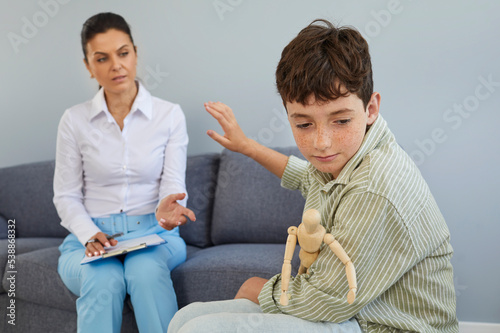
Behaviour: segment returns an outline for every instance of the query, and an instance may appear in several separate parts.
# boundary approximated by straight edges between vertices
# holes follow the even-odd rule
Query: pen
[[[107,235],[106,237],[108,240],[114,238],[118,237],[123,235],[123,232],[119,232],[121,233],[117,233],[112,235]],[[91,239],[86,243],[93,243],[97,241],[96,239]]]
[[[118,232],[120,233],[114,233],[116,234],[106,236],[106,237],[108,240],[114,238],[121,236],[123,236],[123,232]]]

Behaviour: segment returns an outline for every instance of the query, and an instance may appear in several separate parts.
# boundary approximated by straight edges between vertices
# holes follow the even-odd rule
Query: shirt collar
[[[131,114],[138,111],[144,114],[150,121],[152,118],[152,96],[140,82],[136,81],[138,84],[138,92],[133,104],[131,108]],[[92,100],[90,119],[92,120],[101,113],[105,113],[109,121],[112,121],[112,116],[109,111],[107,105],[104,95],[104,91],[102,87]]]
[[[377,147],[382,140],[388,133],[387,123],[380,114],[368,130],[360,147],[356,154],[348,161],[336,179],[333,179],[331,174],[322,172],[318,170],[311,164],[309,164],[309,171],[312,176],[324,186],[323,190],[328,191],[336,184],[342,184],[346,185],[350,180],[352,174],[368,153]]]

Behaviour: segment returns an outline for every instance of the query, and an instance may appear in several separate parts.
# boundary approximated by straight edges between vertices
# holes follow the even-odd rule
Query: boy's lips
[[[339,154],[332,154],[334,155],[320,156],[314,156],[314,158],[320,162],[329,162],[334,160],[338,155]]]

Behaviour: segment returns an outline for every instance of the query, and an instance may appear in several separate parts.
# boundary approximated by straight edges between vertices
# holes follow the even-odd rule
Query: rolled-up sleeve
[[[286,167],[281,179],[281,187],[292,190],[299,190],[305,198],[307,195],[309,184],[309,173],[307,172],[309,163],[295,156],[291,155],[288,160]]]

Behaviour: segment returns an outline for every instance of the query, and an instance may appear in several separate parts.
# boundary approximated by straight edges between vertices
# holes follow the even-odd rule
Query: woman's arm
[[[165,229],[170,230],[182,224],[186,223],[188,218],[192,221],[196,220],[194,212],[187,208],[187,196],[185,182],[187,152],[188,138],[186,126],[185,117],[180,106],[176,105],[172,113],[169,131],[170,135],[165,147],[164,154],[163,168],[160,182],[159,195],[159,202],[156,212],[156,217],[160,225]]]
[[[92,221],[83,203],[83,165],[81,155],[71,119],[71,115],[67,110],[61,119],[58,130],[57,138],[55,170],[53,188],[54,186],[54,196],[53,201],[61,220],[61,224],[78,238],[83,245],[96,234],[101,231]]]
[[[246,136],[238,124],[232,110],[226,105],[220,102],[209,102],[205,104],[205,108],[220,124],[224,132],[223,136],[211,130],[206,132],[209,136],[224,147],[232,151],[241,153],[253,159],[281,179],[289,158],[287,156],[264,146]]]

